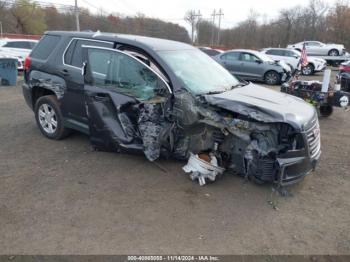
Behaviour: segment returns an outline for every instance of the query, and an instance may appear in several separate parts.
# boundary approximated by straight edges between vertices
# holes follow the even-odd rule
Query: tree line
[[[321,0],[310,0],[306,7],[297,6],[279,11],[277,18],[270,20],[252,10],[246,19],[231,28],[219,29],[210,22],[203,19],[191,20],[190,11],[183,17],[195,30],[194,44],[204,46],[213,45],[225,48],[246,48],[259,49],[265,47],[284,47],[288,44],[308,40],[317,40],[325,42],[341,43],[350,49],[350,6],[348,0],[338,0],[334,5],[329,6]],[[28,0],[0,0],[0,21],[2,22],[3,32],[10,33],[33,34],[39,35],[48,30],[75,30],[74,6],[62,5],[54,6],[44,2]],[[86,30],[133,34],[164,38],[185,42],[191,42],[190,37],[186,28],[177,24],[163,21],[159,19],[149,18],[142,14],[138,14],[134,16],[127,16],[117,13],[108,14],[101,10],[98,14],[92,13],[87,9],[80,8],[80,24],[81,30]]]
[[[310,0],[306,7],[297,6],[292,8],[280,10],[276,19],[268,20],[252,10],[247,18],[234,27],[228,29],[220,30],[220,37],[219,42],[213,42],[218,46],[228,48],[245,48],[258,49],[266,47],[285,47],[289,44],[307,40],[317,40],[322,42],[343,44],[350,49],[350,7],[348,1],[338,0],[334,5],[329,6],[321,0]],[[211,22],[203,20],[199,20],[196,25],[197,33],[196,45],[209,45],[212,41],[214,31],[214,39],[217,39],[218,27],[213,26]]]
[[[3,32],[9,33],[32,34],[40,35],[47,30],[76,30],[74,6],[62,5],[56,7],[46,3],[28,0],[0,0],[0,21],[2,22]],[[116,13],[112,14],[107,14],[102,10],[97,14],[92,13],[87,9],[79,8],[79,18],[81,30],[103,31],[108,32],[133,34],[163,38],[186,42],[191,42],[186,28],[174,23],[166,22],[159,19],[149,18],[142,14],[138,14],[131,17]]]

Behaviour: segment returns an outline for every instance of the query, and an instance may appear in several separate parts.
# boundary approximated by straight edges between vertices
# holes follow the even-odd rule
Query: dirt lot
[[[291,188],[292,197],[272,196],[271,186],[261,186],[244,182],[242,178],[234,176],[226,176],[216,183],[203,187],[191,181],[181,170],[184,163],[166,160],[150,163],[142,156],[91,151],[88,139],[85,135],[75,134],[62,141],[52,141],[43,137],[36,126],[33,114],[26,106],[19,87],[0,87],[0,254],[7,254],[152,254],[157,253],[190,254],[350,254],[350,113],[338,109],[329,119],[320,119],[322,136],[322,157],[318,169],[301,183]],[[275,210],[268,202],[272,201],[278,206]]]

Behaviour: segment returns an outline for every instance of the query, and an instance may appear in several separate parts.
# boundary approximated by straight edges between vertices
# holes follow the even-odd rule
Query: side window
[[[220,58],[225,61],[235,61],[239,60],[239,57],[240,53],[238,52],[231,52],[223,54]]]
[[[241,56],[241,60],[247,62],[254,62],[259,61],[261,60],[254,55],[247,53],[242,53]]]
[[[109,48],[113,48],[113,43],[111,42],[103,42],[84,40],[76,39],[71,42],[64,56],[64,60],[65,64],[71,65],[77,67],[82,67],[82,62],[83,64],[82,57],[82,47],[83,45],[92,46],[104,47]]]
[[[34,42],[28,42],[29,46],[29,49],[33,49],[36,45],[38,43]]]
[[[285,51],[285,55],[289,57],[295,57],[297,54],[292,51],[286,50]]]
[[[40,41],[35,47],[32,52],[30,56],[34,58],[40,59],[44,60],[48,58],[49,56],[59,43],[61,38],[60,36],[54,35],[44,35],[42,39]]]
[[[25,41],[12,41],[14,42],[9,42],[4,46],[12,48],[27,49],[31,49],[29,43]]]
[[[15,48],[16,48],[16,42],[8,42],[8,43],[4,45],[4,47]]]
[[[17,42],[17,48],[26,49],[31,49],[29,43],[25,41],[20,41],[22,42]]]
[[[318,42],[306,42],[306,46],[313,47],[318,47],[322,45]]]
[[[283,50],[275,49],[271,49],[267,51],[266,54],[274,55],[279,56],[283,56],[285,55]]]
[[[88,48],[88,62],[92,79],[92,84],[134,97],[140,100],[149,100],[157,96],[165,94],[167,87],[160,77],[145,65],[136,59],[120,52],[107,50]]]

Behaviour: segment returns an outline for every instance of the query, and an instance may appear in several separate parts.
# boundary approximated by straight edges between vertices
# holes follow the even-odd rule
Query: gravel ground
[[[322,136],[322,158],[317,170],[300,183],[290,188],[291,197],[282,197],[272,193],[271,185],[260,186],[244,182],[242,178],[235,176],[226,176],[216,183],[203,187],[191,181],[182,171],[183,162],[163,160],[151,164],[143,156],[90,151],[88,136],[74,134],[62,141],[52,141],[42,136],[36,126],[33,114],[25,104],[20,87],[0,87],[0,254],[213,254],[350,254],[350,120],[350,112],[337,109],[331,117],[320,120]]]

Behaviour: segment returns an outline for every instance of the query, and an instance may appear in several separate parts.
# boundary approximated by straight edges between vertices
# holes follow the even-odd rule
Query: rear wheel
[[[335,49],[333,49],[329,51],[328,55],[331,56],[339,56],[339,51]]]
[[[38,99],[35,105],[34,111],[36,120],[39,128],[42,134],[51,139],[59,140],[67,136],[69,132],[63,125],[63,119],[56,96],[52,95],[43,96]]]
[[[265,74],[264,79],[265,83],[269,85],[276,85],[280,83],[281,79],[280,75],[277,72],[273,71],[269,71]]]
[[[313,65],[309,63],[310,64],[305,65],[307,66],[302,67],[302,74],[305,75],[310,76],[308,75],[313,75],[314,73],[314,67]]]

